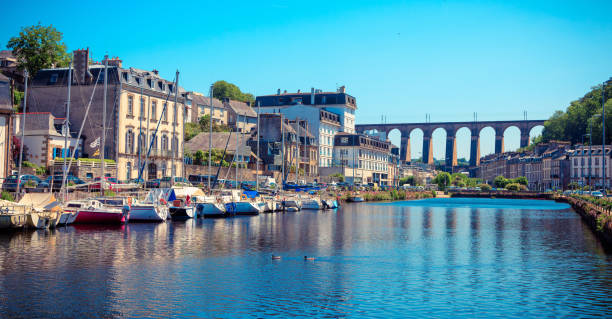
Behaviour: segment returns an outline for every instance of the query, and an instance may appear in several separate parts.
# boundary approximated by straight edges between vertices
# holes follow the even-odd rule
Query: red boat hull
[[[98,211],[80,210],[78,215],[74,222],[76,224],[120,224],[125,222],[126,216],[121,212],[104,212]]]

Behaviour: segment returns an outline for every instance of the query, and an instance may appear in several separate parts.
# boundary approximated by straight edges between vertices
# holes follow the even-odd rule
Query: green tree
[[[219,99],[228,98],[234,100],[245,102],[253,102],[256,100],[252,94],[242,92],[239,87],[234,84],[230,83],[226,81],[221,80],[213,83],[213,97]]]
[[[20,70],[27,69],[32,78],[40,70],[46,68],[67,66],[69,62],[69,57],[66,51],[67,47],[62,40],[62,33],[57,30],[52,25],[44,26],[40,24],[22,28],[18,36],[11,38],[5,47],[12,50],[13,55],[17,58],[17,66]]]
[[[497,176],[494,180],[494,184],[496,188],[503,188],[510,182],[503,176]]]
[[[197,165],[202,165],[203,161],[204,163],[205,156],[203,151],[202,150],[198,150],[194,155],[194,164]]]
[[[442,173],[437,174],[435,178],[433,179],[433,183],[437,184],[440,190],[441,189],[445,189],[450,185],[451,181],[451,176],[449,173],[445,172],[440,172]]]
[[[521,176],[512,180],[512,183],[516,183],[522,185],[528,185],[528,181],[526,177],[525,176]]]

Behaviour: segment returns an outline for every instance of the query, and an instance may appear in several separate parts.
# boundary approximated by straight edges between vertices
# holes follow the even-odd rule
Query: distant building
[[[260,137],[259,146],[259,156],[262,162],[260,166],[263,175],[274,176],[279,183],[282,179],[280,175],[283,170],[282,166],[284,160],[285,170],[285,179],[291,172],[295,178],[295,163],[298,162],[299,172],[302,177],[306,176],[314,179],[318,174],[318,149],[315,138],[308,130],[308,123],[304,120],[300,120],[299,125],[294,121],[289,121],[281,114],[260,114],[260,120],[259,133]],[[257,153],[257,130],[253,134],[249,144]],[[299,157],[297,154],[297,149],[299,149]],[[283,140],[285,144],[283,148]]]
[[[339,163],[338,167],[329,168],[321,171],[328,175],[337,171],[346,177],[346,180],[351,183],[377,183],[380,185],[392,185],[394,180],[394,175],[395,171],[391,168],[393,163],[393,157],[391,153],[392,144],[387,141],[382,141],[376,138],[361,134],[351,133],[338,133],[334,138],[334,161]]]
[[[594,145],[590,146],[577,145],[569,156],[571,175],[571,182],[577,183],[578,185],[585,186],[590,185],[596,188],[602,188],[604,185],[603,180],[602,149],[601,145]],[[609,144],[604,147],[605,152],[604,156],[605,162],[605,170],[606,176],[605,183],[605,187],[609,188],[611,184],[611,180],[612,168],[610,167],[611,147]]]
[[[161,78],[157,70],[149,71],[132,68],[123,68],[121,59],[108,59],[108,74],[106,142],[104,150],[105,158],[116,160],[118,169],[106,171],[106,175],[115,175],[121,180],[139,177],[139,166],[147,162],[142,177],[149,179],[167,176],[183,176],[183,146],[184,98],[180,88],[175,87],[173,82]],[[95,158],[99,147],[95,142],[102,135],[104,66],[100,64],[89,64],[89,49],[74,51],[74,67],[72,73],[72,84],[70,122],[75,128],[85,122],[83,133],[83,149],[82,156]],[[28,112],[49,112],[56,117],[66,117],[68,67],[40,70],[32,81],[28,98]],[[85,120],[85,111],[95,86],[95,91],[88,117]],[[178,93],[178,104],[173,103]]]
[[[210,114],[210,109],[211,99],[209,97],[197,92],[187,92],[185,95],[188,111],[186,113],[186,122],[190,122],[197,123],[202,116]],[[228,113],[222,101],[214,98],[212,100],[213,107],[212,118],[214,123],[226,125],[228,124]]]
[[[78,130],[76,133],[73,126],[68,131],[64,127],[64,118],[56,118],[51,114],[47,112],[40,112],[38,113],[27,113],[25,116],[25,129],[23,138],[24,150],[24,161],[28,161],[40,166],[49,167],[54,164],[54,159],[58,158],[62,158],[66,155],[71,154],[75,158],[79,158],[82,153],[82,143],[77,140]],[[24,117],[24,113],[17,113],[15,117],[14,135],[21,140],[22,121]],[[67,152],[65,148],[65,141],[67,145],[70,152]]]
[[[289,93],[279,91],[273,95],[257,96],[256,106],[258,102],[262,113],[281,113],[288,118],[292,120],[298,119],[305,120],[309,123],[309,131],[316,138],[319,149],[319,167],[331,167],[332,163],[334,142],[334,137],[338,132],[355,133],[355,112],[357,108],[356,99],[345,92],[345,88],[341,87],[337,92],[323,92],[312,88],[310,93],[305,92]]]
[[[227,120],[229,125],[233,128],[239,132],[250,132],[257,124],[257,113],[251,108],[250,104],[243,102],[232,100],[226,98],[222,100],[222,101],[225,108],[228,112],[228,116]]]

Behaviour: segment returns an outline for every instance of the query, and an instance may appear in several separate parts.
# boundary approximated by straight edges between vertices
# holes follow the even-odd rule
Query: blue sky
[[[177,68],[181,73],[180,84],[189,90],[205,92],[213,81],[225,79],[256,95],[274,93],[278,88],[294,91],[314,87],[329,91],[346,84],[348,92],[358,99],[357,123],[379,123],[384,115],[388,122],[421,122],[429,112],[432,121],[471,121],[476,111],[480,120],[521,119],[525,109],[531,119],[545,119],[612,75],[612,1],[284,1],[146,2],[114,1],[10,2],[4,5],[5,11],[28,13],[6,15],[0,22],[0,47],[23,26],[37,23],[52,24],[63,33],[69,49],[89,47],[95,59],[101,59],[105,53],[122,58],[125,66],[158,70],[170,80]],[[493,138],[490,130],[481,133],[481,151],[485,154],[493,151]],[[444,133],[438,130],[434,135],[434,157],[443,158]],[[458,137],[459,157],[468,157],[468,135],[461,131]],[[506,133],[506,150],[518,147],[518,133],[511,130]],[[420,156],[419,134],[415,133],[412,146],[413,157]]]

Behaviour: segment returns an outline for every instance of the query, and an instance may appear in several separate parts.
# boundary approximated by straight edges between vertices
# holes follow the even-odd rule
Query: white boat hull
[[[30,213],[27,217],[27,224],[26,224],[28,228],[42,229],[49,228],[50,223],[49,218],[45,217],[42,216],[37,213]]]
[[[168,215],[168,208],[166,207],[154,205],[132,205],[130,211],[129,217],[129,221],[155,221],[157,222],[166,220]]]
[[[238,215],[258,215],[261,211],[261,207],[259,203],[249,202],[235,202],[235,214]]]
[[[199,204],[198,205],[198,214],[202,217],[208,218],[213,217],[223,217],[227,216],[227,212],[224,205],[220,203],[201,203]]]
[[[321,203],[317,200],[306,200],[302,202],[302,207],[300,207],[304,210],[318,210],[322,209],[322,207]]]

